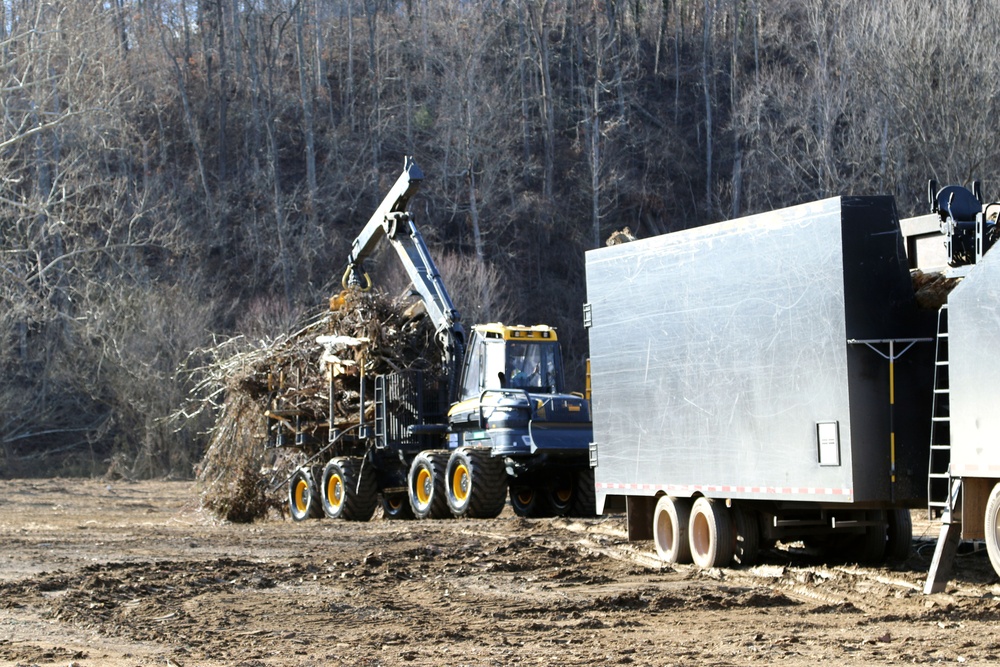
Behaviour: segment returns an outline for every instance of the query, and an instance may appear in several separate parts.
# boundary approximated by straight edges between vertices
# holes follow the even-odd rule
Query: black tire
[[[573,504],[576,493],[576,482],[575,475],[570,473],[556,473],[547,488],[546,492],[548,496],[548,504],[552,513],[557,516],[564,516],[569,513]]]
[[[743,566],[752,565],[758,561],[760,550],[760,526],[757,512],[735,505],[731,512],[734,534],[734,553],[733,560]]]
[[[699,497],[692,506],[688,534],[692,560],[698,567],[707,568],[728,566],[733,559],[735,546],[732,521],[728,510],[723,503],[704,497]]]
[[[298,468],[289,480],[289,491],[288,496],[290,516],[296,522],[312,518],[322,517],[323,513],[317,487],[312,472],[307,468]]]
[[[843,552],[849,562],[854,562],[865,565],[875,565],[883,562],[886,558],[887,534],[886,512],[882,510],[866,510],[863,518],[867,522],[874,522],[874,525],[866,526],[863,533],[850,537]]]
[[[576,473],[574,496],[569,514],[574,517],[589,518],[596,516],[596,492],[594,471],[593,467]]]
[[[654,543],[658,554],[663,561],[670,564],[691,563],[691,555],[688,532],[691,509],[690,499],[676,498],[661,495],[655,507],[653,517],[653,529]]]
[[[987,501],[984,517],[985,542],[989,559],[996,574],[1000,575],[1000,484],[996,484],[992,490]]]
[[[383,516],[388,520],[411,520],[415,518],[409,500],[408,495],[403,493],[393,493],[395,494],[383,495],[381,499],[381,504],[383,511]]]
[[[368,521],[372,516],[377,505],[377,491],[374,475],[369,471],[363,471],[363,459],[356,457],[341,457],[330,460],[323,469],[322,504],[324,513],[329,517],[353,521]]]
[[[512,508],[516,515],[525,518],[537,518],[551,515],[551,511],[548,506],[547,495],[544,491],[531,483],[519,482],[509,485],[509,495]]]
[[[910,556],[912,543],[912,518],[909,509],[893,509],[886,514],[888,523],[885,559],[898,562],[907,560]]]
[[[408,477],[408,492],[410,504],[415,517],[421,519],[427,518],[436,519],[451,517],[447,500],[446,478],[447,464],[451,453],[445,450],[430,450],[422,452],[416,456],[411,466]]]
[[[450,511],[455,517],[486,518],[494,518],[501,513],[506,502],[507,492],[507,477],[503,459],[491,456],[490,450],[485,448],[463,448],[454,451],[449,458],[445,477],[447,488],[447,500]]]

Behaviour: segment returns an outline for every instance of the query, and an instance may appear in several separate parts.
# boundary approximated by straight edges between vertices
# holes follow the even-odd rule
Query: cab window
[[[507,348],[506,378],[508,387],[556,393],[562,390],[562,372],[558,344],[549,342],[509,342]]]
[[[505,371],[505,365],[504,344],[502,340],[487,340],[479,339],[476,343],[476,350],[468,356],[465,367],[460,400],[477,397],[484,390],[501,388],[500,374]]]

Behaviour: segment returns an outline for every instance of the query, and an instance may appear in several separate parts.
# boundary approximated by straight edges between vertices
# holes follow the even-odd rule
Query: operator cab
[[[474,326],[472,338],[466,354],[458,400],[478,399],[484,391],[494,389],[522,389],[533,393],[558,394],[564,391],[563,367],[560,350],[554,328],[542,325],[530,327],[493,324]]]
[[[562,358],[555,330],[548,326],[506,326],[499,324],[475,325],[465,357],[458,400],[449,411],[449,447],[488,445],[493,456],[507,456],[507,472],[512,476],[529,475],[535,467],[554,458],[573,458],[588,450],[591,435],[589,406],[583,396],[565,393]]]

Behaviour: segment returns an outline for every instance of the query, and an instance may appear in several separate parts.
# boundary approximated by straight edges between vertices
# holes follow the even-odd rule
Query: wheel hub
[[[468,497],[471,486],[471,476],[465,465],[460,465],[455,468],[454,474],[452,479],[453,491],[456,500],[463,503]]]
[[[305,511],[308,505],[309,493],[308,485],[304,481],[300,481],[296,486],[295,493],[295,501],[297,509],[301,512]]]
[[[334,477],[330,479],[330,484],[328,488],[328,496],[330,504],[337,508],[343,502],[343,487],[342,480],[338,477]]]
[[[433,489],[433,481],[432,477],[428,471],[424,469],[419,471],[415,487],[418,502],[422,505],[426,505],[430,500]]]

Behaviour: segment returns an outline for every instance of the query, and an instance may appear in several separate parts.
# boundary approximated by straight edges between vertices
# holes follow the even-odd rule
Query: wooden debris
[[[625,226],[623,229],[613,232],[606,241],[606,246],[611,246],[618,245],[636,240],[636,238],[631,231],[629,227]]]
[[[924,309],[937,310],[947,302],[949,294],[957,285],[961,279],[947,276],[940,272],[924,272],[919,269],[913,269],[911,273],[911,279],[918,306]]]
[[[434,328],[423,314],[408,313],[409,299],[391,299],[380,293],[354,290],[330,300],[333,309],[315,314],[295,332],[255,345],[239,337],[202,352],[210,360],[196,389],[199,406],[214,409],[217,415],[206,453],[197,468],[203,506],[225,520],[245,522],[264,516],[271,508],[284,512],[286,488],[282,483],[305,459],[305,453],[289,448],[267,450],[266,413],[289,422],[294,414],[315,429],[332,421],[341,430],[358,423],[362,378],[397,371],[420,369],[432,373],[440,372],[440,351],[435,343]],[[333,416],[327,414],[331,407],[328,373],[336,377]]]

